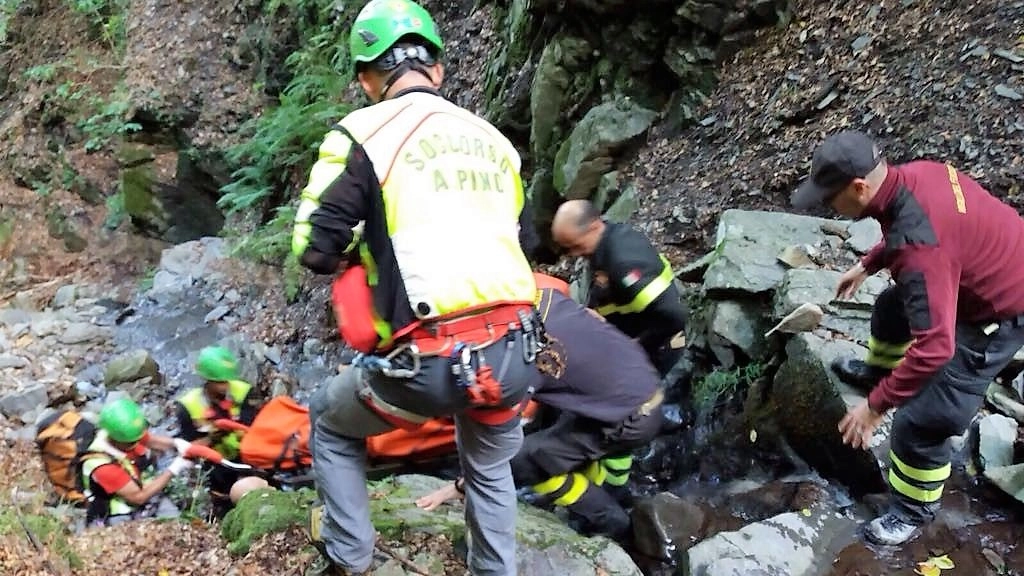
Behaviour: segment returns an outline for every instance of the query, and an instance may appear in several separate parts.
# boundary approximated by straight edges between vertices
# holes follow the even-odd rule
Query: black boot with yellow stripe
[[[869,392],[902,361],[904,355],[910,346],[910,342],[894,344],[888,343],[873,336],[868,339],[868,354],[864,360],[849,358],[838,358],[832,364],[832,368],[841,381],[865,393]]]

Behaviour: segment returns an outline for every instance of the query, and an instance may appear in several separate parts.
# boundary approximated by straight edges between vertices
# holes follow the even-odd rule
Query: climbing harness
[[[467,415],[479,422],[492,425],[502,424],[518,416],[528,403],[529,395],[515,407],[503,407],[501,382],[509,368],[517,333],[522,336],[524,362],[533,363],[544,346],[545,335],[539,315],[532,305],[509,304],[481,312],[420,326],[410,334],[412,342],[399,345],[385,356],[359,354],[352,360],[352,365],[391,378],[412,379],[421,370],[421,358],[434,356],[446,358],[456,386],[464,392],[468,401]],[[386,411],[389,421],[400,419],[406,421],[406,427],[413,425],[415,420],[407,418],[411,413],[399,413],[391,406],[385,406],[375,394],[367,393],[360,396],[378,414]],[[486,362],[481,351],[502,340],[506,343],[505,353],[497,372]]]

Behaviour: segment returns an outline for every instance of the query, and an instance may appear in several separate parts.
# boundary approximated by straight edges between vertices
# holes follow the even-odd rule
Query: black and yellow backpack
[[[75,410],[65,410],[51,415],[39,423],[35,441],[41,457],[44,469],[56,493],[63,501],[83,505],[86,501],[81,471],[82,460],[89,454],[88,449],[94,440],[96,433],[96,426]]]

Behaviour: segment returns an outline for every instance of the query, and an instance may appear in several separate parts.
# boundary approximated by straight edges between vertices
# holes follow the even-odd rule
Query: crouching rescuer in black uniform
[[[511,466],[517,487],[530,487],[538,497],[533,499],[535,504],[563,506],[576,519],[584,532],[603,534],[623,543],[630,542],[632,535],[630,519],[621,503],[622,490],[629,478],[630,452],[649,443],[659,432],[663,419],[660,407],[664,396],[657,373],[638,344],[569,298],[567,286],[541,287],[538,307],[545,325],[545,346],[538,355],[537,364],[545,378],[533,397],[540,403],[557,409],[561,417],[550,427],[527,435]],[[417,500],[417,505],[429,510],[458,495],[462,488],[461,479]],[[560,283],[547,278],[549,285]]]
[[[539,402],[558,409],[561,415],[552,426],[528,435],[511,465],[517,486],[531,486],[537,494],[551,503],[566,507],[570,513],[582,521],[585,531],[604,534],[619,541],[631,538],[631,523],[628,515],[616,498],[615,488],[624,485],[628,478],[631,461],[630,451],[648,444],[659,432],[663,418],[660,406],[664,397],[658,374],[641,347],[614,327],[598,319],[566,295],[552,289],[543,289],[538,307],[545,325],[546,343],[536,361],[545,379],[533,397]]]

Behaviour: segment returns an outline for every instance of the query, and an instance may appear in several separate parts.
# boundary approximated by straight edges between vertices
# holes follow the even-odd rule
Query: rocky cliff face
[[[0,159],[18,185],[36,189],[71,189],[93,204],[111,197],[111,208],[124,211],[135,230],[176,243],[219,232],[226,222],[216,203],[222,191],[254,159],[231,155],[231,149],[254,134],[243,123],[276,107],[297,66],[287,58],[315,25],[323,27],[314,41],[343,46],[349,24],[360,6],[339,7],[316,1],[171,3],[154,1],[98,3],[99,9],[59,0],[5,2],[6,51],[0,61],[9,79],[1,88],[8,96],[0,132],[9,144]],[[693,121],[699,106],[713,90],[716,66],[750,38],[754,30],[788,20],[790,7],[786,0],[714,0],[648,3],[642,11],[623,1],[556,2],[517,0],[509,2],[424,2],[437,16],[448,45],[448,97],[492,120],[516,141],[523,154],[542,229],[546,229],[547,213],[561,197],[598,197],[609,206],[623,188],[612,175],[656,121],[677,127]],[[273,190],[247,219],[261,222],[275,204],[289,202],[313,156],[307,153],[269,180]],[[339,93],[322,96],[362,106],[362,95],[339,82]],[[334,73],[343,80],[349,71],[340,59]],[[322,132],[331,119],[322,117],[311,129]],[[64,165],[65,178],[53,173],[53,165]]]

